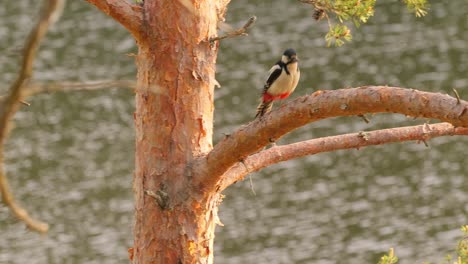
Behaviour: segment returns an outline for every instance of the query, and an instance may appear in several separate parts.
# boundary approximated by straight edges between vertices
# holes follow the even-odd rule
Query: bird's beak
[[[300,60],[295,56],[294,55],[291,59],[291,62],[297,62]]]

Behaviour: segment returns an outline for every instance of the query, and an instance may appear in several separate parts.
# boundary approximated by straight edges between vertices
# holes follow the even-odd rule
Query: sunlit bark
[[[318,91],[312,94],[298,98],[285,105],[279,110],[272,112],[261,119],[257,119],[236,131],[217,144],[207,156],[199,158],[194,166],[196,172],[195,181],[203,188],[213,190],[219,189],[223,174],[230,168],[250,155],[259,151],[272,142],[277,140],[288,132],[312,122],[331,117],[359,115],[369,113],[398,113],[414,117],[432,118],[451,123],[456,126],[468,127],[468,102],[443,94],[426,92],[396,87],[378,86],[368,86],[364,87],[322,91]]]
[[[221,190],[223,190],[235,182],[241,180],[248,174],[262,169],[271,165],[297,158],[320,153],[346,149],[359,149],[363,147],[408,141],[416,141],[427,144],[427,141],[435,137],[461,135],[468,135],[468,128],[462,127],[455,128],[454,126],[448,123],[441,123],[437,124],[427,124],[416,126],[394,128],[372,131],[361,132],[341,135],[318,138],[281,146],[276,146],[254,154],[230,168],[223,176],[221,185]]]
[[[204,155],[212,149],[213,119],[213,99],[215,64],[218,44],[208,41],[216,35],[218,19],[223,17],[228,1],[190,0],[168,1],[156,1],[146,0],[140,8],[141,23],[127,22],[132,20],[134,7],[120,10],[115,8],[117,3],[122,5],[124,1],[108,0],[87,0],[124,25],[135,36],[144,37],[137,40],[139,52],[136,58],[138,71],[136,95],[136,110],[134,115],[136,131],[136,165],[134,177],[135,209],[134,247],[132,251],[133,263],[213,263],[213,253],[214,229],[217,222],[217,210],[220,194],[192,188],[191,164],[195,158]]]
[[[215,193],[209,193],[193,188],[190,165],[195,158],[205,154],[212,149],[213,121],[213,98],[215,66],[217,46],[209,42],[209,38],[216,35],[217,11],[211,0],[186,0],[184,1],[145,1],[143,6],[145,21],[145,33],[149,39],[139,42],[139,52],[137,58],[138,75],[137,80],[135,121],[136,133],[136,165],[134,179],[135,207],[134,249],[134,263],[213,263],[213,245],[219,195]]]

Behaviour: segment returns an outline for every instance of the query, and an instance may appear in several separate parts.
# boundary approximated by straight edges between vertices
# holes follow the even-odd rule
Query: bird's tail
[[[265,114],[271,111],[273,105],[273,101],[262,101],[257,108],[256,115],[255,117],[261,117]]]

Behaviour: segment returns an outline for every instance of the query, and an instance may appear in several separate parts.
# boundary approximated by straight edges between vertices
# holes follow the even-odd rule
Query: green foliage
[[[366,22],[374,13],[374,7],[376,0],[336,0],[332,3],[332,9],[335,13],[340,22],[343,23],[344,21],[351,20],[358,26],[360,22]]]
[[[340,24],[336,24],[331,28],[325,37],[328,46],[330,46],[332,42],[333,43],[337,46],[342,46],[344,43],[344,39],[345,41],[349,41],[352,39],[352,35],[350,34],[350,30],[346,25]]]
[[[394,249],[392,248],[390,248],[389,253],[386,255],[382,256],[378,264],[394,264],[398,262],[398,258],[394,255]]]
[[[464,234],[463,238],[458,242],[456,250],[458,257],[456,261],[452,263],[452,257],[451,255],[447,255],[445,263],[450,264],[468,264],[468,225],[465,225],[461,227],[461,229]]]
[[[446,259],[446,263],[449,264],[450,264],[452,260],[452,256],[449,254],[448,254],[445,259]]]
[[[429,5],[427,2],[427,0],[403,0],[403,1],[407,6],[407,7],[410,12],[415,13],[416,16],[419,17],[425,16],[427,14],[427,10],[429,6]]]
[[[329,25],[329,31],[326,36],[327,45],[330,46],[332,43],[336,46],[341,46],[347,41],[351,41],[351,30],[344,24],[349,21],[357,27],[366,22],[374,15],[374,7],[377,0],[298,0],[302,2],[313,5],[315,9],[314,17],[316,20],[320,20],[326,17]],[[407,5],[408,10],[413,13],[418,17],[426,15],[428,6],[427,0],[400,0]]]
[[[457,253],[459,257],[459,263],[466,264],[468,264],[468,225],[466,225],[461,228],[461,229],[464,233],[464,235],[463,239],[458,242],[457,249]]]
[[[463,225],[465,226],[460,227],[464,234],[463,239],[458,242],[456,250],[458,257],[456,261],[452,263],[452,257],[451,255],[447,255],[444,263],[449,264],[468,264],[468,225]],[[381,257],[380,262],[379,260],[378,264],[395,264],[399,261],[398,260],[397,256],[395,256],[393,248],[390,248],[389,253]],[[429,262],[424,262],[424,264],[429,264]]]

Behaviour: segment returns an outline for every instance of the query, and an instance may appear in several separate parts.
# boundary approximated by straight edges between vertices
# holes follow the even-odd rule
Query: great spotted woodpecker
[[[271,110],[274,101],[286,98],[294,91],[300,78],[300,72],[298,64],[298,58],[294,49],[288,48],[290,49],[285,50],[280,61],[279,61],[270,69],[269,74],[262,93],[262,101],[257,108],[256,117],[262,117],[263,115]]]

